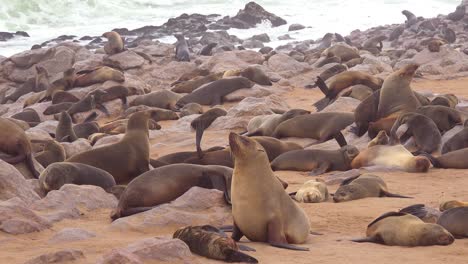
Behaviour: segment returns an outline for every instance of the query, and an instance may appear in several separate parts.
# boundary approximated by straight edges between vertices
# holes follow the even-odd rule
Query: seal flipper
[[[119,217],[113,218],[111,219],[115,220],[119,218],[129,216],[143,212],[148,211],[156,207],[136,207],[134,208],[129,208],[125,210],[122,210]]]
[[[413,199],[413,197],[406,196],[397,194],[394,194],[387,191],[382,190],[380,196],[381,194],[381,198],[382,196],[396,198],[406,198]]]
[[[416,204],[403,208],[398,212],[410,214],[415,216],[421,219],[427,216],[427,212],[426,208],[424,204]]]
[[[323,98],[313,104],[314,108],[315,107],[317,111],[318,112],[322,111],[325,107],[329,105],[330,101],[331,100],[327,97],[326,97],[324,98]]]
[[[337,142],[340,146],[340,147],[344,147],[344,146],[348,145],[346,140],[341,132],[338,132],[338,133],[334,135],[334,137]]]
[[[349,184],[353,181],[361,176],[360,173],[359,175],[347,178],[348,179],[343,180],[341,184],[340,185],[340,186],[344,186]]]
[[[235,222],[233,222],[232,233],[231,237],[234,241],[238,242],[244,235],[240,229],[238,227]]]
[[[309,176],[317,176],[326,173],[330,168],[330,164],[328,163],[322,162],[318,167],[314,169],[309,172]]]
[[[268,242],[271,246],[281,248],[293,250],[304,251],[309,251],[309,249],[304,247],[300,247],[290,244],[288,244],[288,242],[286,238],[281,224],[278,219],[274,219],[268,223],[267,226],[267,238]]]
[[[25,160],[26,159],[26,155],[23,153],[17,154],[19,155],[13,156],[1,155],[0,158],[1,159],[6,162],[10,164],[16,164],[21,162]]]
[[[86,117],[82,123],[85,123],[93,121],[97,118],[98,114],[94,111]]]
[[[96,108],[102,112],[106,114],[107,118],[108,116],[109,118],[110,114],[108,110],[104,105],[100,103],[96,103]]]
[[[258,263],[258,260],[244,253],[228,248],[229,249],[225,249],[224,252],[226,255],[226,262],[235,262],[254,263]]]
[[[364,238],[354,239],[350,240],[353,242],[362,243],[372,243],[383,244],[383,241],[380,236],[375,236],[373,237],[368,237]]]
[[[34,165],[34,161],[32,155],[30,154],[31,155],[26,155],[26,163],[29,169],[35,178],[38,179],[40,175],[40,174],[36,169]]]
[[[227,189],[227,184],[225,178],[218,175],[209,174],[206,176],[208,176],[212,184],[213,188],[221,191],[224,193],[224,197],[227,204],[231,204],[231,199]]]
[[[257,251],[253,248],[249,247],[245,245],[238,244],[237,247],[238,245],[239,250],[244,251],[248,251],[255,252]]]
[[[324,81],[320,76],[317,76],[317,79],[315,85],[317,85],[322,92],[327,98],[330,92],[329,88],[328,87]]]
[[[201,121],[200,121],[195,124],[196,135],[196,148],[198,156],[200,159],[203,158],[204,154],[201,148],[201,142],[204,131],[204,128]]]

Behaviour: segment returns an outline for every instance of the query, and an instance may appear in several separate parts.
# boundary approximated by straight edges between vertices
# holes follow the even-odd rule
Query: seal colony
[[[39,203],[46,203],[54,212],[54,201],[72,184],[84,190],[90,186],[101,190],[116,203],[101,214],[106,214],[105,224],[120,230],[125,237],[127,229],[169,234],[183,242],[192,253],[223,261],[261,262],[272,249],[259,243],[279,248],[280,255],[291,250],[304,257],[328,243],[340,248],[328,238],[328,231],[339,234],[342,245],[366,250],[368,245],[351,242],[370,242],[385,245],[411,247],[454,244],[455,239],[468,237],[468,198],[463,196],[463,175],[468,167],[468,136],[465,92],[454,89],[437,95],[438,88],[426,85],[423,93],[419,85],[431,72],[451,67],[458,62],[450,54],[468,61],[460,41],[468,39],[447,21],[465,21],[464,8],[460,7],[446,19],[441,17],[426,21],[407,10],[402,12],[408,20],[403,24],[344,36],[329,32],[312,46],[308,43],[273,49],[264,46],[259,52],[248,50],[252,44],[246,41],[240,47],[218,38],[217,32],[211,31],[195,36],[192,29],[174,32],[178,42],[173,45],[152,42],[149,34],[130,39],[123,28],[103,33],[105,40],[96,49],[69,42],[51,48],[43,47],[12,56],[0,63],[0,114],[0,165],[10,168],[29,181],[16,184],[45,199],[20,205],[34,214]],[[440,210],[414,202],[424,191],[433,193],[442,192],[450,198],[432,196],[426,203],[441,203]],[[38,214],[47,221],[58,221],[69,215],[59,210],[57,214],[48,211]],[[454,180],[459,186],[450,185],[450,192],[427,185]],[[10,232],[16,222],[16,217],[10,222],[0,219],[0,232]],[[9,185],[4,185],[0,174],[0,198],[12,198]],[[345,225],[365,231],[365,237],[352,239]],[[85,216],[101,223],[100,215],[75,209],[79,218]],[[428,56],[445,67],[429,65],[422,59]],[[403,209],[382,214],[389,203]],[[413,36],[419,34],[416,42],[405,42],[406,35]],[[317,227],[323,234],[321,238],[310,236]],[[57,204],[76,194],[69,191]],[[347,216],[352,217],[352,224],[340,222]],[[154,226],[149,229],[140,225],[141,220]],[[10,240],[2,241],[8,253]],[[249,2],[248,9],[261,10]],[[80,193],[75,204],[86,197]],[[366,210],[354,211],[357,204]],[[463,67],[453,72],[463,75]],[[442,169],[450,169],[451,179]],[[196,18],[185,26],[196,25]],[[115,241],[123,238],[113,233]]]

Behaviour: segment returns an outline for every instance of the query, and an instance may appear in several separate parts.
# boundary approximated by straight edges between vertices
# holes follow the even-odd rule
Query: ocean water
[[[228,1],[212,0],[0,0],[0,31],[25,31],[29,33],[30,38],[19,37],[6,42],[0,42],[0,55],[7,56],[29,49],[33,44],[38,44],[64,34],[80,36],[88,35],[93,36],[99,35],[114,28],[124,27],[132,29],[148,25],[158,25],[162,24],[172,17],[176,17],[183,13],[217,14],[234,16],[249,0],[232,0]],[[288,33],[288,24],[299,23],[308,27],[304,30],[289,33],[295,40],[316,39],[328,32],[335,32],[346,35],[356,28],[362,30],[375,26],[396,23],[401,23],[406,19],[400,12],[405,9],[412,11],[417,16],[432,17],[454,11],[461,0],[305,0],[260,0],[255,1],[269,11],[289,21],[287,25],[272,29],[268,23],[260,24],[257,28],[246,30],[231,29],[229,32],[241,38],[247,38],[255,34],[268,33],[273,42],[267,45],[274,47],[283,44],[289,41],[278,41],[277,37]],[[168,37],[160,40],[166,42],[173,43],[176,38]]]

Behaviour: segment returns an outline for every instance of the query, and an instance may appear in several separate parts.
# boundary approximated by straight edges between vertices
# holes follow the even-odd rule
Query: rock
[[[70,249],[66,249],[50,253],[46,253],[30,260],[25,263],[26,264],[43,264],[62,263],[83,260],[85,257],[82,251],[78,250]]]
[[[233,17],[233,20],[238,20],[244,22],[247,27],[246,28],[250,28],[254,27],[258,24],[265,20],[269,20],[273,27],[277,27],[286,24],[286,20],[283,19],[275,15],[264,10],[261,6],[254,2],[250,2],[246,4],[243,10],[239,10],[239,11],[235,17]],[[245,27],[237,27],[238,28],[243,28]],[[234,28],[237,25],[233,25]]]
[[[138,256],[132,253],[125,249],[115,249],[103,256],[103,258],[97,263],[101,264],[143,264],[143,263]]]
[[[270,90],[259,85],[255,85],[251,88],[247,89],[240,89],[233,92],[227,95],[222,100],[230,102],[234,101],[240,101],[248,97],[252,97],[256,98],[265,97],[271,95],[272,93]]]
[[[271,40],[267,33],[265,33],[261,34],[255,35],[250,38],[251,40],[255,40],[260,41],[266,43],[271,41]]]
[[[46,196],[45,190],[42,187],[38,179],[28,179],[27,181],[30,187],[38,194],[40,198],[42,198]]]
[[[0,159],[0,201],[4,201],[15,197],[19,198],[28,204],[40,199],[39,195],[34,191],[20,172],[12,165]]]
[[[290,78],[311,69],[310,66],[306,63],[299,62],[293,58],[283,53],[279,53],[274,55],[268,60],[267,65],[271,70],[279,74],[285,78]]]
[[[123,70],[127,70],[133,68],[141,67],[145,62],[145,59],[133,51],[128,50],[123,52],[109,56],[104,58],[103,62],[105,65]]]
[[[235,69],[245,68],[253,64],[263,64],[264,58],[261,53],[249,50],[244,50],[240,51],[229,51],[215,54],[212,56],[205,62],[199,68],[211,70],[209,71],[213,72],[218,72]]]
[[[286,35],[279,36],[278,39],[279,40],[289,40],[294,39],[288,34],[284,34]]]
[[[56,130],[56,128],[58,125],[58,121],[54,120],[49,120],[42,122],[33,128],[29,129],[32,130],[39,130],[44,131],[50,134],[55,134]],[[41,131],[40,133],[42,133]]]
[[[35,127],[31,128],[26,131],[25,132],[30,141],[37,140],[48,140],[53,139],[49,133],[41,129],[39,129]]]
[[[38,232],[51,227],[50,222],[45,219],[37,214],[26,207],[27,205],[19,198],[15,197],[7,201],[0,202],[0,230],[7,233],[12,234],[22,234],[34,232]]]
[[[114,250],[107,254],[100,263],[142,263],[142,261],[153,261],[170,262],[172,263],[182,261],[185,263],[193,263],[194,260],[189,248],[183,241],[177,239],[158,237],[148,238],[140,240],[131,244],[127,247],[123,249]],[[123,259],[127,259],[131,262],[121,262],[118,256],[123,256]],[[113,259],[119,260],[119,262],[112,262]]]
[[[288,29],[288,31],[294,31],[301,30],[305,28],[306,27],[300,24],[291,24]]]
[[[78,228],[64,228],[53,236],[48,242],[54,244],[72,242],[86,240],[91,238],[96,237],[96,234],[93,232]]]
[[[90,54],[92,55],[86,58],[86,59],[75,62],[76,63],[72,66],[74,67],[76,72],[82,71],[83,70],[92,69],[103,66],[103,60],[106,55],[104,54]]]
[[[200,40],[200,44],[205,45],[207,45],[211,43],[218,43],[217,47],[226,46],[230,47],[234,50],[234,44],[240,43],[240,41],[237,37],[229,35],[227,31],[223,30],[221,31],[205,32]]]
[[[55,49],[50,49],[40,48],[42,49],[28,50],[14,55],[10,57],[10,59],[17,67],[24,68],[28,68],[35,64],[40,62],[40,61],[48,59],[55,55]]]
[[[269,47],[264,47],[259,50],[260,53],[265,55],[266,54],[271,53],[269,52],[273,51],[273,48]]]
[[[91,145],[87,139],[80,138],[71,143],[67,142],[63,142],[60,144],[64,147],[66,154],[67,159],[73,156],[88,150],[89,150],[93,149]]]
[[[338,97],[335,102],[334,102],[323,109],[322,112],[354,112],[354,111],[361,102],[361,101],[358,100],[354,98],[348,97]]]
[[[242,43],[242,46],[247,49],[253,49],[260,48],[264,47],[263,42],[262,42],[258,40],[247,40]]]
[[[217,226],[225,224],[231,217],[230,209],[226,204],[223,193],[214,189],[206,189],[198,187],[193,187],[183,195],[170,203],[158,206],[151,210],[141,213],[115,220],[109,227],[112,230],[131,230],[144,232],[156,228],[164,226],[169,226],[180,227],[190,225],[202,225],[209,224]]]

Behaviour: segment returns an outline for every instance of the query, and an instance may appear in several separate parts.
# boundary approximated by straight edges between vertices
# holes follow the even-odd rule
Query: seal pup
[[[329,53],[331,53],[335,56],[339,57],[341,60],[341,62],[346,62],[352,59],[360,57],[358,49],[342,43],[338,43],[328,48],[322,52],[321,56],[328,56]]]
[[[36,169],[33,161],[31,144],[24,130],[18,125],[12,121],[5,118],[0,117],[0,151],[4,153],[12,156],[1,155],[0,159],[1,159],[8,163],[12,164],[16,164],[24,161],[26,165],[34,177],[37,178],[39,177],[39,173]]]
[[[362,48],[364,50],[366,50],[370,52],[375,55],[379,54],[382,50],[383,49],[383,45],[382,41],[383,41],[387,39],[387,36],[383,35],[378,35],[367,40],[363,43]]]
[[[24,121],[28,123],[32,128],[40,123],[41,123],[41,119],[38,113],[34,109],[30,108],[26,108],[22,110],[24,111],[15,114],[10,117],[15,119]]]
[[[198,155],[197,151],[184,151],[182,152],[176,152],[165,155],[160,157],[156,159],[150,159],[150,162],[154,169],[155,168],[160,167],[161,164],[169,165],[172,164],[185,163],[186,160],[191,158],[194,157],[199,157],[196,155]],[[223,150],[226,148],[224,147],[216,146],[211,148],[204,150],[205,153],[214,151]]]
[[[56,80],[49,85],[48,89],[43,93],[43,97],[38,100],[38,102],[43,102],[52,99],[53,96],[56,92],[61,91],[65,91],[70,89],[74,87],[75,80],[76,76],[74,67],[66,70],[62,73],[62,77]]]
[[[155,206],[173,201],[195,186],[212,189],[217,189],[224,192],[224,196],[227,203],[231,204],[231,185],[232,169],[227,167],[213,165],[207,166],[188,164],[175,164],[165,166],[145,172],[131,181],[127,186],[121,196],[117,208],[110,214],[113,220],[149,210]]]
[[[102,38],[103,37],[107,38],[107,42],[104,46],[104,50],[107,55],[112,55],[120,53],[124,50],[124,43],[122,38],[119,33],[118,33],[114,31],[109,31],[111,32],[106,32],[102,34]]]
[[[244,77],[232,77],[234,78],[221,79],[210,83],[195,90],[191,93],[182,97],[177,101],[176,106],[180,108],[189,103],[198,103],[202,105],[211,105],[209,106],[221,105],[223,102],[223,97],[237,90],[245,88],[250,88],[255,84],[248,79]]]
[[[53,105],[66,102],[73,103],[78,102],[79,100],[79,98],[69,92],[65,91],[56,91],[52,96],[52,105]]]
[[[234,223],[234,229],[232,237],[237,242],[245,235],[250,241],[266,242],[275,247],[297,250],[308,250],[307,248],[299,247],[291,244],[300,244],[305,243],[310,231],[309,219],[303,210],[293,202],[271,170],[269,161],[264,149],[259,143],[252,139],[231,132],[229,136],[229,143],[235,162],[231,190],[232,211]]]
[[[281,170],[310,171],[311,176],[319,175],[331,171],[346,171],[351,169],[351,161],[359,154],[359,150],[353,146],[344,146],[338,150],[321,150],[317,149],[305,150],[293,150],[280,155],[271,162],[271,166],[274,171]]]
[[[364,99],[357,107],[354,112],[356,127],[353,127],[351,131],[355,133],[359,137],[363,136],[368,130],[370,122],[376,121],[378,108],[380,97],[380,90],[377,90],[370,96]]]
[[[429,117],[420,114],[414,113],[406,113],[399,116],[392,128],[390,134],[390,144],[396,144],[394,143],[404,142],[410,138],[413,137],[416,146],[419,150],[427,153],[431,153],[437,150],[441,144],[441,135],[437,126]],[[406,130],[401,136],[397,136],[397,131],[401,126],[405,126]]]
[[[383,118],[388,116],[391,114],[399,112],[412,111],[416,110],[421,104],[411,89],[410,84],[415,73],[420,66],[416,64],[408,64],[388,76],[383,82],[380,94],[377,115],[378,118]]]
[[[290,193],[296,201],[304,203],[319,203],[327,201],[329,198],[329,194],[328,189],[325,183],[321,181],[311,180],[306,182],[301,186],[297,192]]]
[[[435,168],[441,168],[464,169],[468,169],[468,148],[465,148],[461,149],[445,153],[438,157],[435,157],[430,154],[426,153],[421,154],[428,158],[432,164]]]
[[[445,228],[449,232],[456,238],[468,238],[468,207],[456,207],[447,210],[442,213],[437,222],[441,226]]]
[[[402,145],[386,146],[388,145],[376,145],[364,150],[360,151],[359,155],[355,157],[351,163],[351,167],[354,169],[358,169],[363,167],[376,166],[380,166],[400,169],[407,172],[427,172],[431,163],[427,157],[415,156]]]
[[[468,202],[464,202],[456,200],[451,200],[449,201],[445,201],[440,204],[439,209],[442,213],[443,212],[450,209],[460,207],[468,207]]]
[[[55,136],[55,137],[58,142],[73,142],[78,139],[72,127],[73,124],[72,119],[69,113],[65,111],[63,111],[60,115],[59,122],[56,129]]]
[[[100,127],[98,123],[96,122],[85,122],[83,123],[74,125],[73,128],[73,130],[75,134],[78,138],[83,138],[88,139],[92,134],[97,133],[100,131]]]
[[[156,113],[150,110],[134,113],[129,119],[126,132],[124,136],[119,142],[83,152],[69,158],[66,162],[75,162],[90,165],[104,170],[110,173],[114,178],[117,184],[124,184],[143,173],[149,170],[150,148],[148,126],[148,121]]]
[[[175,57],[177,61],[185,61],[189,62],[190,60],[190,54],[187,41],[186,40],[184,36],[180,34],[173,35],[177,40],[175,51]]]
[[[203,113],[203,109],[201,105],[197,103],[191,103],[184,105],[185,106],[180,109],[180,115],[181,119],[182,117],[191,115],[196,114],[201,114]]]
[[[366,238],[351,240],[354,242],[368,242],[388,245],[391,246],[398,246],[413,247],[420,246],[443,245],[451,245],[454,241],[454,237],[444,228],[438,224],[424,223],[422,220],[415,216],[408,214],[396,212],[391,212],[383,214],[368,225],[366,233]]]
[[[50,164],[58,162],[63,162],[66,158],[66,153],[64,148],[60,143],[55,140],[48,140],[44,142],[44,147],[43,151],[36,153],[34,157],[44,168],[47,168]],[[38,142],[37,139],[36,141],[32,141],[33,143]]]
[[[368,136],[372,139],[376,137],[380,131],[384,131],[389,135],[391,134],[391,130],[394,125],[400,114],[399,113],[395,113],[388,116],[384,118],[382,118],[374,122],[369,122],[368,127]]]
[[[437,126],[440,132],[443,133],[450,130],[457,125],[462,125],[462,117],[459,111],[455,109],[446,106],[436,105],[429,105],[427,106],[422,106],[418,108],[415,112],[421,114],[430,118]]]
[[[210,71],[207,69],[197,68],[193,70],[192,71],[183,73],[179,78],[170,85],[172,87],[177,84],[183,82],[188,81],[194,78],[201,76],[205,76],[210,74]]]
[[[411,198],[413,197],[403,196],[404,195],[390,193],[385,182],[381,177],[374,175],[368,174],[364,174],[359,176],[348,179],[342,182],[342,183],[335,193],[333,199],[336,203],[349,201],[361,199],[368,197],[383,197],[406,198]]]
[[[210,225],[205,225],[203,226],[190,226],[178,229],[173,235],[173,238],[179,239],[185,242],[193,253],[212,259],[220,260],[228,262],[258,263],[258,260],[246,254],[239,251],[239,247],[233,239],[228,237],[225,233],[217,228]]]
[[[218,72],[220,73],[207,74],[209,75],[202,76],[198,76],[194,78],[187,81],[181,82],[175,85],[171,90],[172,92],[179,93],[190,93],[206,84],[222,79],[223,77],[224,72]]]
[[[431,102],[430,104],[433,105],[440,105],[452,108],[455,108],[456,106],[459,102],[458,97],[453,94],[443,94],[445,95],[440,95],[435,97]]]
[[[200,51],[199,55],[206,56],[212,56],[213,51],[213,47],[214,49],[218,44],[213,42],[211,43],[210,43],[204,46]]]
[[[248,124],[247,129],[247,133],[244,134],[244,136],[271,136],[279,124],[296,116],[310,114],[310,111],[301,109],[291,109],[282,114],[275,114],[264,116],[257,116],[251,119]]]
[[[68,162],[57,162],[48,166],[40,175],[39,180],[41,185],[47,193],[48,192],[54,190],[59,190],[64,184],[87,185],[91,185],[98,186],[109,192],[110,188],[116,185],[114,178],[107,172],[101,169],[84,164]]]
[[[156,107],[164,109],[175,110],[176,108],[176,104],[182,97],[182,95],[176,93],[168,90],[163,90],[159,91],[153,92],[143,95],[140,95],[128,104],[131,106],[136,106],[143,105],[151,107]]]
[[[212,108],[196,118],[191,122],[191,126],[196,132],[196,147],[199,158],[203,158],[203,152],[201,148],[201,142],[204,131],[219,117],[227,115],[227,111],[223,109],[219,108]]]
[[[320,113],[315,113],[297,116],[281,123],[275,130],[272,136],[278,138],[288,137],[311,138],[318,140],[321,143],[329,140],[334,137],[341,147],[347,145],[346,141],[340,130],[342,130],[354,122],[354,114],[345,112],[322,112]]]

